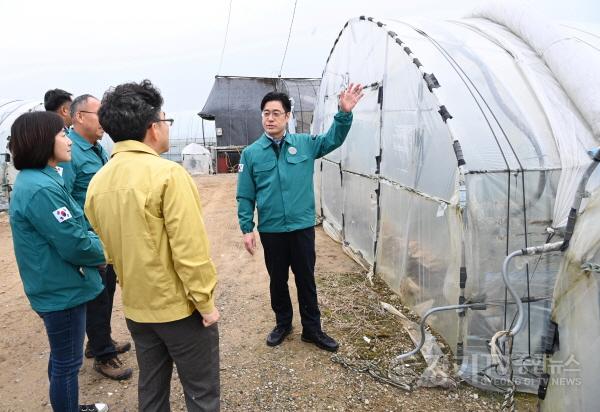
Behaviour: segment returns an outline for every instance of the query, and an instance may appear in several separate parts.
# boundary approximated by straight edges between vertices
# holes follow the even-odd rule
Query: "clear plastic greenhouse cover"
[[[16,99],[12,99],[0,98],[0,155],[7,153],[7,139],[10,134],[10,128],[15,119],[20,115],[27,112],[36,111],[43,111],[44,109],[43,104],[38,101],[28,101]]]
[[[430,325],[445,338],[455,353],[462,377],[474,385],[491,388],[501,379],[490,360],[488,342],[497,331],[509,329],[515,322],[516,308],[502,281],[501,268],[505,257],[514,250],[560,240],[580,180],[592,161],[587,152],[600,144],[593,130],[598,130],[598,84],[583,75],[600,71],[597,48],[548,23],[529,18],[528,12],[506,12],[506,7],[518,7],[504,2],[477,11],[476,16],[452,21],[380,21],[366,17],[352,19],[342,28],[326,63],[314,116],[313,133],[325,132],[337,110],[337,95],[350,82],[366,84],[365,96],[354,111],[354,121],[345,145],[318,161],[315,174],[316,198],[327,232],[342,241],[353,257],[383,278],[417,314],[438,306],[487,301],[487,310],[468,311],[461,317],[454,311],[440,312],[429,318]],[[512,358],[517,388],[524,391],[537,392],[543,367],[542,347],[550,320],[555,282],[564,254],[559,252],[515,260],[508,274],[525,300],[525,327],[514,339]],[[600,173],[593,174],[586,188],[592,193],[599,185]],[[466,268],[466,279],[461,277],[461,267]],[[596,315],[594,329],[600,325]]]
[[[8,195],[9,187],[15,179],[17,172],[10,163],[6,163],[8,138],[10,135],[10,129],[15,119],[22,114],[27,112],[44,110],[43,104],[37,101],[29,101],[17,99],[0,98],[0,210],[4,210],[8,209]]]

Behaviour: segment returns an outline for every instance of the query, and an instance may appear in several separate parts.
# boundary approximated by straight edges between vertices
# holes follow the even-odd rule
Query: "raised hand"
[[[363,87],[361,84],[356,84],[350,83],[347,89],[340,93],[339,102],[339,106],[342,111],[347,112],[351,112],[358,102],[363,96],[364,94],[362,93]]]

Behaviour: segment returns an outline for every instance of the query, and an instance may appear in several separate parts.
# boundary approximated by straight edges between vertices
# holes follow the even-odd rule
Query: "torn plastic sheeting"
[[[372,266],[363,256],[361,252],[356,250],[350,246],[347,242],[341,242],[343,251],[366,271],[372,271]]]
[[[335,241],[340,244],[343,244],[343,239],[341,235],[341,230],[339,230],[332,225],[328,220],[324,220],[322,223],[323,229],[328,236]]]

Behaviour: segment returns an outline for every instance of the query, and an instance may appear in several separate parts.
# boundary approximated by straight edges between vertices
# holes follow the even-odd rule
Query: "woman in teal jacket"
[[[12,125],[9,147],[15,168],[20,170],[13,189],[9,211],[15,254],[24,289],[32,307],[43,320],[50,345],[48,372],[50,384],[50,401],[54,411],[105,411],[109,408],[104,404],[78,405],[78,373],[82,364],[85,327],[85,303],[97,296],[103,287],[96,267],[105,263],[102,246],[97,236],[92,232],[88,231],[83,212],[65,189],[58,162],[71,161],[71,142],[64,132],[62,119],[54,112],[33,112],[21,115]]]

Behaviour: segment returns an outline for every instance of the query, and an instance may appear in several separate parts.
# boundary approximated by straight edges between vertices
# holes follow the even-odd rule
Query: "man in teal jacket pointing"
[[[322,349],[334,352],[338,349],[338,343],[322,331],[314,275],[315,259],[315,211],[313,181],[314,160],[327,154],[342,145],[350,129],[352,121],[352,110],[362,97],[362,85],[351,85],[339,95],[339,109],[329,130],[325,134],[316,136],[286,133],[291,110],[291,101],[285,93],[269,92],[261,101],[262,123],[265,131],[259,139],[243,151],[239,164],[237,194],[239,222],[246,250],[253,255],[257,244],[254,233],[254,208],[258,210],[258,230],[263,247],[266,266],[270,277],[271,305],[276,317],[276,325],[267,338],[267,346],[278,346],[291,331],[293,312],[287,283],[290,266],[293,271],[298,293],[302,328],[302,340],[316,345]]]

